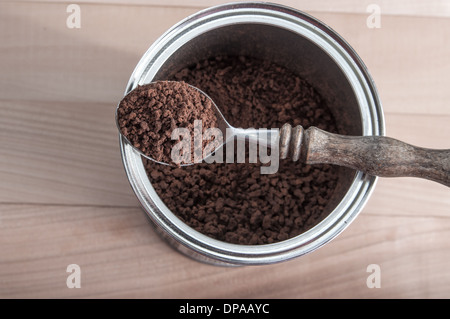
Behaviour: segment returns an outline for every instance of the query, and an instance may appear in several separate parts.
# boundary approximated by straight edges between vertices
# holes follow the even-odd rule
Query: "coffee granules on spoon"
[[[117,112],[119,127],[122,134],[127,138],[130,143],[144,154],[159,162],[172,164],[171,152],[174,145],[180,142],[180,138],[173,140],[171,136],[173,131],[178,128],[186,128],[190,132],[191,142],[191,155],[189,161],[194,163],[194,134],[201,134],[208,128],[217,127],[217,121],[211,100],[203,94],[183,81],[161,81],[139,86],[126,95],[119,104]],[[202,124],[202,132],[195,132],[194,127],[195,120],[200,120]],[[207,141],[203,141],[203,148]]]
[[[330,165],[306,165],[301,162],[281,161],[277,174],[260,175],[260,164],[197,164],[193,166],[178,168],[159,165],[151,161],[146,161],[146,168],[150,180],[157,193],[170,210],[189,226],[206,235],[219,240],[239,244],[267,244],[287,239],[306,231],[324,218],[325,208],[337,184],[338,168]],[[317,92],[305,81],[285,68],[270,62],[240,56],[242,57],[219,57],[198,62],[195,66],[178,71],[171,79],[186,82],[197,87],[209,95],[220,108],[226,119],[235,127],[272,128],[281,128],[283,124],[302,125],[305,129],[313,125],[328,131],[337,133],[335,122],[328,108]]]

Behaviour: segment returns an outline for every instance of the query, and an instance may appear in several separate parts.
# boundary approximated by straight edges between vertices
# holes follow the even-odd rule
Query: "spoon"
[[[206,97],[212,104],[214,113],[217,119],[217,127],[224,136],[224,139],[220,145],[216,144],[214,150],[200,160],[207,161],[212,155],[216,151],[235,139],[238,141],[247,141],[253,144],[268,147],[273,149],[278,147],[280,134],[278,129],[270,129],[236,128],[230,125],[221,112],[213,100],[203,91],[196,87],[186,83],[186,85],[198,91],[202,95]],[[196,163],[194,162],[176,165],[172,163],[161,162],[153,158],[134,145],[122,132],[120,128],[118,112],[120,104],[119,101],[115,114],[116,125],[122,138],[140,155],[159,164],[171,166],[176,166],[181,167],[193,165]],[[133,91],[133,89],[122,98],[122,101],[128,97]],[[148,83],[147,85],[156,85],[159,81]],[[161,81],[168,83],[176,81]]]
[[[361,171],[369,175],[384,177],[416,177],[431,180],[450,187],[450,149],[432,149],[417,147],[389,137],[381,136],[348,136],[331,133],[312,126],[305,130],[301,125],[294,127],[287,123],[283,125],[281,129],[258,129],[250,128],[246,129],[236,128],[230,125],[212,99],[205,93],[196,87],[189,85],[198,91],[211,101],[217,120],[219,131],[227,132],[222,144],[214,149],[222,147],[234,139],[245,141],[274,149],[278,148],[280,159],[289,158],[293,161],[300,161],[306,164],[329,164],[343,166]],[[171,165],[167,163],[158,162],[135,147],[122,135],[129,144],[143,156],[160,164]],[[117,107],[116,112],[116,125],[118,126]],[[191,163],[179,165],[183,166],[194,165]],[[211,153],[202,159],[207,160]]]

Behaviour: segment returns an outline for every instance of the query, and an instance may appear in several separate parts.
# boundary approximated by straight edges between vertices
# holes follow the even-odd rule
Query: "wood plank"
[[[82,14],[82,24],[80,29],[69,29],[66,25],[66,20],[69,14],[65,12],[67,4],[59,3],[0,3],[0,70],[0,96],[4,99],[16,99],[40,101],[91,101],[117,104],[118,100],[122,97],[129,78],[139,60],[154,41],[172,25],[196,11],[195,9],[180,8],[90,5]]]
[[[126,206],[138,206],[137,201],[127,181],[121,160],[118,142],[118,135],[114,120],[115,105],[100,103],[75,103],[12,101],[0,101],[0,141],[3,147],[0,153],[0,202]],[[414,145],[433,148],[450,148],[448,141],[450,116],[416,115],[393,114],[387,113],[386,120],[388,135]],[[382,181],[390,187],[384,187],[382,183],[377,187],[387,201],[392,201],[405,211],[410,209],[420,216],[422,206],[414,204],[407,206],[412,193],[424,195],[411,199],[423,201],[439,215],[445,215],[448,210],[449,201],[448,188],[433,182],[411,178],[399,178]],[[421,129],[417,130],[417,123],[421,121]],[[397,196],[401,197],[400,202],[393,200]],[[393,193],[391,188],[396,189]]]
[[[176,252],[157,236],[141,211],[136,208],[118,208],[17,205],[0,205],[0,248],[2,255],[0,262],[0,297],[17,298],[27,297],[50,298],[265,298],[450,298],[450,244],[447,239],[450,228],[449,217],[421,216],[381,216],[377,213],[384,207],[368,205],[365,210],[348,229],[327,245],[312,253],[284,263],[259,267],[224,268],[199,263]],[[67,274],[66,269],[69,264],[78,264],[81,268],[81,289],[69,289],[66,285]],[[366,281],[368,276],[367,269],[368,264],[378,264],[381,268],[381,288],[367,288]]]
[[[444,0],[430,0],[425,2],[420,0],[398,0],[394,2],[387,0],[382,0],[375,3],[371,0],[362,0],[358,1],[350,0],[331,1],[333,0],[318,1],[296,0],[279,0],[277,3],[288,6],[299,8],[305,11],[327,12],[350,13],[366,13],[368,5],[375,4],[380,6],[383,15],[410,15],[415,16],[450,17],[450,6],[448,2]],[[161,6],[161,2],[156,0],[78,0],[77,4],[105,4],[151,6]],[[189,7],[204,8],[225,3],[219,0],[190,0],[186,1],[176,0],[165,0],[163,6],[172,7]],[[24,2],[57,2],[57,0],[18,0]],[[250,2],[253,0],[244,0],[240,2]]]
[[[362,59],[372,76],[376,85],[385,111],[399,113],[436,114],[450,114],[450,108],[447,102],[450,98],[450,93],[448,89],[450,82],[450,63],[448,57],[450,53],[450,19],[444,18],[396,17],[382,17],[381,28],[377,29],[370,29],[366,27],[366,17],[362,15],[344,15],[348,21],[343,20],[343,16],[332,14],[320,14],[316,16],[329,25],[346,39]]]
[[[182,19],[197,11],[196,8],[86,4],[82,12],[82,27],[78,29],[68,29],[65,24],[67,14],[63,3],[22,2],[0,4],[0,43],[1,53],[0,95],[5,99],[18,99],[48,101],[89,101],[115,103],[122,96],[128,78],[144,52],[163,32]],[[450,83],[449,43],[450,19],[406,16],[383,16],[381,29],[369,29],[366,25],[367,14],[357,14],[317,12],[315,16],[337,31],[353,46],[368,67],[379,90],[384,107],[387,112],[426,114],[450,114],[450,109],[447,102],[450,98],[448,87]]]
[[[111,104],[81,102],[73,103],[14,101],[0,101],[0,140],[2,147],[0,154],[0,202],[78,204],[86,205],[137,206],[137,202],[128,183],[123,167],[119,149],[118,134],[114,119],[115,106]]]
[[[450,141],[448,138],[450,135],[450,127],[448,124],[450,120],[450,116],[415,114],[409,114],[385,112],[385,121],[386,135],[406,142],[416,146],[439,149],[450,149]]]

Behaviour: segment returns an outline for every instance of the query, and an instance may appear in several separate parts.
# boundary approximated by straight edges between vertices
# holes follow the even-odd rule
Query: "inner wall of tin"
[[[214,29],[192,39],[176,51],[161,67],[153,79],[154,81],[167,79],[183,68],[191,66],[199,61],[219,55],[242,55],[272,61],[290,70],[310,83],[320,94],[327,104],[335,119],[340,134],[353,135],[362,135],[361,113],[354,93],[345,75],[330,56],[320,48],[309,40],[294,32],[269,25],[259,24],[235,24]],[[336,190],[328,205],[328,213],[332,211],[345,195],[349,188],[355,176],[355,170],[340,167],[340,179]]]

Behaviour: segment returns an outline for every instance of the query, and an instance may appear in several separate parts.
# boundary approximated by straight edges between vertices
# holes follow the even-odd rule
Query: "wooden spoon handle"
[[[344,166],[360,170],[370,175],[386,177],[400,177],[404,176],[424,178],[440,183],[450,187],[450,149],[442,150],[429,149],[413,146],[392,138],[381,136],[346,136],[330,133],[314,127],[310,127],[304,133],[303,141],[302,160],[308,164],[326,163]]]
[[[289,124],[285,124],[280,131],[280,159],[289,157],[294,161],[301,160],[307,164],[333,164],[353,168],[374,176],[389,177],[416,177],[428,179],[450,187],[450,149],[440,150],[416,147],[392,138],[381,136],[347,136],[330,133],[315,127],[310,127],[305,131],[300,125],[293,128]]]

